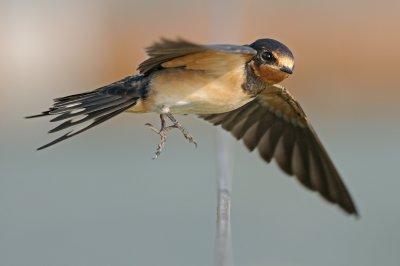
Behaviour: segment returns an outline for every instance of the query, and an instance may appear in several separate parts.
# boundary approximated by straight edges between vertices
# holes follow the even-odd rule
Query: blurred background
[[[56,137],[45,134],[51,127],[47,119],[23,120],[24,116],[35,114],[48,108],[53,98],[94,89],[134,73],[137,66],[146,57],[143,48],[162,37],[181,37],[200,43],[231,43],[248,44],[259,38],[268,37],[278,39],[290,47],[296,58],[296,72],[284,83],[301,103],[342,175],[361,213],[361,219],[354,219],[302,187],[294,178],[289,178],[278,169],[274,161],[266,166],[256,152],[250,154],[241,143],[233,141],[233,173],[232,233],[235,264],[250,266],[273,265],[287,266],[302,265],[400,265],[400,177],[399,137],[400,129],[399,85],[400,35],[400,1],[275,1],[253,0],[231,6],[231,2],[162,0],[132,1],[43,1],[1,0],[0,8],[0,266],[135,265],[213,265],[216,201],[216,128],[194,117],[178,117],[197,139],[199,146],[196,150],[176,132],[170,134],[166,149],[158,160],[151,160],[159,138],[143,125],[147,122],[158,124],[158,115],[123,114],[71,140],[40,152],[34,150]]]

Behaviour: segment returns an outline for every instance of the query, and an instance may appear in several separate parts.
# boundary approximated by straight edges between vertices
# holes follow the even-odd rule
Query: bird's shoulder
[[[276,84],[272,86],[269,86],[260,93],[255,100],[263,107],[268,109],[272,112],[277,116],[297,126],[306,127],[308,124],[306,115],[301,106],[287,89],[280,85]]]

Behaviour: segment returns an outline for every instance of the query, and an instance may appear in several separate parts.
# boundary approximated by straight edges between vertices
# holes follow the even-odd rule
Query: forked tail
[[[51,133],[76,126],[70,131],[64,135],[45,145],[38,148],[40,150],[53,145],[85,131],[125,111],[135,105],[138,99],[146,97],[147,92],[148,78],[141,75],[130,76],[118,81],[90,92],[72,95],[55,99],[52,107],[40,114],[27,117],[25,118],[31,118],[54,115],[58,115],[50,122],[65,121],[48,132]]]

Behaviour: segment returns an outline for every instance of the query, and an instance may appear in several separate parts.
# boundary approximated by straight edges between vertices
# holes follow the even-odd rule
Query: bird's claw
[[[174,125],[167,127],[170,128],[175,128],[179,129],[185,138],[186,139],[190,142],[188,143],[192,143],[196,146],[194,147],[197,148],[197,143],[194,138],[187,129],[183,127],[180,123],[175,123]]]
[[[161,140],[156,149],[155,155],[152,159],[157,159],[163,150],[165,146],[166,142],[166,133],[170,130],[174,128],[176,128],[180,130],[183,135],[189,142],[194,144],[197,149],[197,143],[194,138],[187,129],[183,127],[180,123],[175,120],[171,126],[165,126],[165,121],[163,115],[160,115],[161,123],[161,127],[162,128],[158,129],[151,124],[146,122],[145,126],[149,127],[150,129],[160,136]]]
[[[157,146],[156,150],[155,155],[153,158],[153,159],[157,159],[161,153],[165,146],[166,140],[166,133],[168,130],[169,129],[165,127],[160,129],[159,130],[152,125],[153,124],[148,123],[144,124],[151,129],[153,131],[160,136],[161,140],[159,144]]]

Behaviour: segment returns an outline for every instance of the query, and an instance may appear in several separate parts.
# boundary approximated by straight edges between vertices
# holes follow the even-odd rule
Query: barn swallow
[[[173,128],[180,130],[185,138],[196,145],[194,138],[175,118],[174,114],[194,114],[231,132],[238,140],[242,139],[247,148],[251,151],[257,148],[262,158],[269,163],[273,157],[281,169],[289,175],[294,175],[305,187],[318,192],[327,200],[338,205],[347,213],[357,215],[357,210],[339,174],[317,136],[301,106],[286,89],[278,84],[292,74],[294,69],[294,58],[292,52],[284,44],[272,39],[260,39],[249,45],[199,45],[181,39],[175,40],[164,39],[146,49],[149,58],[141,63],[138,68],[139,73],[122,79],[109,85],[87,92],[55,99],[52,107],[38,115],[27,118],[56,115],[50,122],[65,121],[48,132],[51,133],[72,127],[71,131],[38,149],[43,149],[83,132],[123,112],[142,113],[154,112],[160,115],[161,125],[160,130],[149,124],[145,124],[160,135],[161,141],[157,148],[155,157],[159,156],[165,145],[166,133]],[[173,123],[167,126],[166,117]]]

